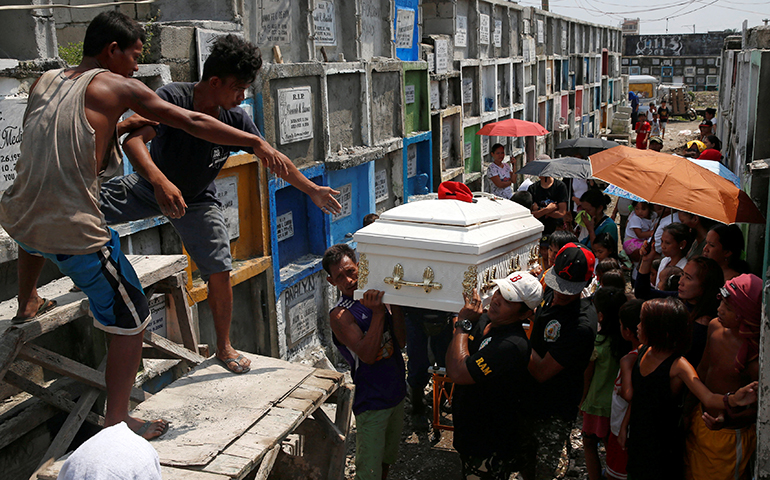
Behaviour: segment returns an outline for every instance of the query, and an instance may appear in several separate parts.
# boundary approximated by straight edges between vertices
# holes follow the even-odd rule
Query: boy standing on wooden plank
[[[232,152],[242,150],[258,154],[256,149],[196,138],[184,130],[162,123],[154,126],[144,126],[131,133],[124,141],[125,152],[138,173],[113,179],[103,185],[101,190],[100,207],[108,224],[122,223],[160,215],[166,215],[180,236],[187,251],[199,269],[203,280],[208,282],[209,299],[217,340],[217,357],[233,373],[247,373],[251,361],[239,354],[230,343],[230,331],[233,297],[229,274],[232,269],[229,237],[221,205],[216,196],[214,181]],[[202,80],[196,83],[171,83],[160,88],[157,93],[162,99],[188,110],[206,114],[240,130],[260,137],[258,129],[246,112],[239,107],[245,96],[245,90],[253,83],[262,64],[261,54],[257,47],[235,35],[227,35],[216,39],[203,68]],[[341,206],[332,195],[339,193],[328,187],[317,185],[301,174],[291,162],[286,162],[288,173],[282,177],[308,196],[326,213],[338,212]],[[145,145],[152,140],[150,151]]]

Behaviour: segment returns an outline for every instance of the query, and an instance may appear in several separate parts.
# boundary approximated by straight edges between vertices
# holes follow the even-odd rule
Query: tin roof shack
[[[721,51],[725,38],[730,34],[726,32],[707,32],[709,33],[660,35],[623,35],[624,43],[621,73],[632,75],[650,75],[656,77],[660,83],[667,84],[685,85],[696,91],[719,90],[720,58]]]

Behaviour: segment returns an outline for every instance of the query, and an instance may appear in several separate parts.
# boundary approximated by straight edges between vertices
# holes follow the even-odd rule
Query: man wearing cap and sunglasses
[[[494,280],[498,287],[489,304],[486,313],[476,289],[470,298],[464,294],[465,303],[454,323],[454,333],[446,358],[447,374],[455,383],[452,404],[454,428],[454,447],[460,453],[464,478],[507,478],[513,472],[534,473],[535,450],[530,429],[521,414],[529,403],[529,386],[527,367],[530,355],[530,347],[522,324],[532,318],[534,308],[541,304],[542,288],[538,280],[528,272],[514,272],[506,278]]]
[[[592,279],[595,257],[589,249],[574,243],[568,243],[557,252],[553,267],[545,276],[546,287],[542,302],[536,312],[531,333],[531,356],[528,367],[531,378],[535,380],[534,393],[530,410],[534,418],[534,430],[538,436],[536,479],[553,479],[559,464],[564,444],[568,438],[577,415],[583,388],[584,371],[588,365],[593,351],[598,322],[596,310],[589,299],[581,299],[581,292]]]

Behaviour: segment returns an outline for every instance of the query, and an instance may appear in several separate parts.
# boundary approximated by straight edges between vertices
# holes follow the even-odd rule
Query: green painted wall
[[[428,89],[427,70],[407,70],[404,72],[405,94],[405,134],[408,135],[415,132],[426,131],[430,131],[429,91]],[[406,103],[406,91],[409,86],[414,86],[414,103]]]
[[[461,154],[465,156],[465,143],[471,143],[471,156],[464,159],[465,171],[467,173],[481,172],[481,149],[480,138],[476,133],[480,130],[480,125],[474,125],[465,128],[464,131],[462,151]]]

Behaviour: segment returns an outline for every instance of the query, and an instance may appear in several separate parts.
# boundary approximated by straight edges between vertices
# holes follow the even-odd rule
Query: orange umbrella
[[[593,176],[617,186],[648,201],[708,218],[727,224],[736,223],[765,223],[764,217],[748,195],[737,187],[730,181],[698,165],[683,157],[622,146],[618,146],[593,155],[589,157]]]
[[[491,123],[486,125],[477,132],[477,135],[494,136],[520,137],[531,136],[541,136],[549,133],[544,127],[537,123],[518,119],[508,119],[499,122]]]

